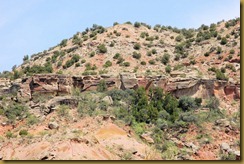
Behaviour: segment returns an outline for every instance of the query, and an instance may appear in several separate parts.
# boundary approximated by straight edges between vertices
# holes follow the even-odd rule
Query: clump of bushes
[[[133,48],[136,50],[139,50],[141,47],[142,46],[138,43],[136,43]]]
[[[149,64],[154,65],[155,64],[155,60],[153,59],[152,59],[148,61]]]
[[[165,72],[168,73],[172,72],[171,71],[171,67],[172,66],[168,65],[165,67]]]
[[[134,27],[139,28],[141,25],[141,23],[139,22],[135,22],[134,25]]]
[[[65,66],[64,64],[63,68],[67,68],[71,67],[74,63],[76,63],[80,60],[80,56],[78,54],[74,54],[70,60],[66,61]]]
[[[19,135],[21,136],[25,136],[28,135],[28,131],[25,129],[23,129],[19,131]]]
[[[167,53],[165,53],[162,58],[161,61],[165,66],[169,61],[170,57],[171,56]]]
[[[141,64],[142,65],[146,65],[146,62],[145,61],[141,61],[140,65]]]
[[[68,46],[67,45],[67,41],[69,40],[65,39],[64,40],[63,39],[59,45],[62,47]]]
[[[99,52],[102,53],[106,53],[107,51],[107,49],[105,45],[103,44],[101,44],[97,47]]]
[[[98,93],[99,92],[103,92],[107,90],[107,85],[105,80],[101,80],[98,85],[97,88]]]
[[[141,54],[134,51],[132,56],[134,57],[132,58],[139,59],[141,58]]]
[[[112,62],[108,60],[109,61],[106,61],[104,65],[102,66],[106,68],[107,68],[112,66]]]

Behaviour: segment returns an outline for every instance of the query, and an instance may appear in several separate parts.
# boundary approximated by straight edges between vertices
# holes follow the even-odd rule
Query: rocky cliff
[[[116,89],[133,89],[137,88],[141,86],[146,88],[148,90],[152,87],[158,87],[163,88],[163,91],[170,92],[177,97],[185,96],[200,97],[203,99],[207,99],[213,96],[219,97],[223,97],[230,100],[235,99],[240,99],[240,84],[235,84],[225,81],[213,79],[189,78],[174,77],[154,76],[137,76],[134,74],[124,73],[117,77],[113,77],[108,75],[94,76],[73,76],[52,74],[48,74],[36,75],[26,78],[25,78],[18,82],[20,83],[14,82],[10,85],[3,87],[1,93],[6,92],[11,90],[14,86],[18,86],[18,97],[23,98],[32,99],[34,95],[47,94],[52,94],[53,96],[66,95],[71,93],[72,88],[79,88],[81,92],[89,90],[96,90],[97,86],[101,80],[105,80],[108,89],[118,88]]]

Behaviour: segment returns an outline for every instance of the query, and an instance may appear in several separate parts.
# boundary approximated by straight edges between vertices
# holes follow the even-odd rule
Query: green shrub
[[[219,45],[217,48],[217,52],[215,53],[220,54],[222,51],[222,49]]]
[[[184,111],[189,111],[195,109],[197,107],[195,99],[191,97],[184,96],[180,98],[179,101],[179,107]]]
[[[223,73],[227,72],[225,71],[227,70],[223,67],[219,70]]]
[[[152,54],[156,54],[157,53],[156,49],[152,49],[151,53],[152,51]]]
[[[234,54],[235,52],[234,48],[233,50],[232,48],[229,52],[230,54]]]
[[[227,42],[226,36],[225,38],[224,36],[221,40],[220,44],[223,45],[225,45]]]
[[[5,109],[4,115],[8,118],[10,122],[14,122],[17,117],[20,119],[23,119],[23,116],[27,114],[27,107],[20,104],[14,103],[9,106],[7,106],[6,111]]]
[[[33,125],[37,123],[38,123],[39,120],[38,119],[35,115],[30,115],[29,117],[28,115],[27,122],[28,125]]]
[[[144,38],[149,36],[147,32],[142,32],[140,35],[141,38]]]
[[[227,154],[223,154],[220,156],[221,160],[234,160],[232,161],[236,160],[236,155],[233,153],[231,152]]]
[[[124,61],[123,66],[128,67],[130,66],[130,62],[125,62]]]
[[[69,107],[66,105],[60,105],[58,109],[57,110],[57,114],[62,117],[64,117],[68,116],[69,112]]]
[[[103,44],[101,44],[97,47],[99,52],[102,53],[106,53],[107,51],[107,49],[105,45]]]
[[[211,98],[207,100],[206,107],[214,110],[218,109],[220,104],[219,99],[215,97],[211,97]]]
[[[25,61],[29,60],[29,56],[27,55],[26,54],[23,58],[23,61]]]
[[[94,57],[95,56],[95,52],[93,50],[89,55],[90,57]]]
[[[116,53],[113,58],[114,59],[118,59],[121,55],[118,53]]]
[[[129,21],[125,22],[125,24],[127,24],[131,25],[133,24]]]
[[[72,41],[73,44],[79,44],[81,47],[82,41],[78,36],[78,32],[77,34],[73,36]]]
[[[13,133],[9,131],[6,132],[6,136],[9,140],[9,138],[13,138]]]
[[[180,54],[176,54],[174,58],[175,61],[179,61],[180,57]]]
[[[107,68],[112,66],[112,62],[108,60],[109,61],[106,61],[104,65],[102,66],[106,68]]]
[[[87,61],[84,59],[83,59],[81,60],[81,64],[83,64]]]
[[[196,63],[195,59],[193,60],[191,60],[190,63],[191,65],[195,65]]]
[[[197,107],[200,107],[202,102],[202,98],[197,98],[197,96],[194,100],[196,104]]]
[[[152,52],[151,51],[147,51],[147,55],[146,53],[147,56],[152,56]]]
[[[146,65],[146,62],[145,61],[141,61],[141,65]]]
[[[140,59],[141,58],[141,54],[134,51],[132,57],[136,59]]]
[[[25,129],[21,130],[19,132],[20,137],[21,136],[26,136],[28,133],[29,132]]]
[[[118,22],[114,22],[113,25],[114,26],[118,25],[119,23]]]
[[[172,66],[168,65],[165,67],[165,72],[168,73],[172,72],[171,71],[171,67]]]
[[[153,59],[152,59],[148,61],[149,64],[154,65],[155,64],[155,60]]]
[[[81,100],[78,104],[77,111],[80,116],[81,117],[87,114],[90,116],[91,116],[93,112],[97,107],[97,102],[91,98],[91,96],[87,94],[85,94],[82,98],[82,102]]]
[[[120,57],[119,57],[116,63],[119,64],[123,63],[124,62],[124,58]]]
[[[234,72],[236,72],[236,70],[233,64],[227,63],[229,64],[226,64],[225,68],[232,70]]]
[[[111,42],[109,46],[112,47],[114,47],[114,42]]]
[[[212,67],[208,68],[208,71],[216,72],[217,69],[215,67]]]
[[[65,39],[64,40],[63,39],[59,45],[62,47],[68,46],[67,45],[67,41],[69,40]]]
[[[97,75],[97,72],[96,71],[86,70],[81,74],[86,76],[87,75]]]
[[[97,86],[97,91],[99,92],[103,92],[107,90],[107,85],[105,80],[101,80]]]
[[[133,48],[136,50],[139,50],[141,47],[142,46],[138,43],[136,43]]]
[[[68,68],[72,66],[72,65],[80,60],[80,56],[77,54],[73,54],[71,59],[67,61],[66,62],[64,66],[64,68]]]
[[[182,35],[177,35],[179,36],[175,37],[175,41],[180,42],[184,39],[183,38]]]
[[[216,79],[221,80],[228,80],[228,76],[227,78],[224,73],[222,73],[219,69],[217,70],[216,71]]]
[[[76,67],[80,67],[82,65],[80,63],[76,63],[75,66]]]
[[[182,64],[178,64],[174,66],[173,70],[179,70],[185,66]]]
[[[145,131],[146,124],[144,123],[138,123],[134,122],[132,127],[137,135],[142,135]]]
[[[134,25],[134,27],[139,28],[141,25],[141,23],[137,22],[135,22]]]
[[[165,66],[169,61],[170,57],[171,56],[167,53],[165,53],[162,58],[161,61]]]
[[[203,54],[205,55],[203,56],[208,57],[210,53],[208,52],[207,52]]]

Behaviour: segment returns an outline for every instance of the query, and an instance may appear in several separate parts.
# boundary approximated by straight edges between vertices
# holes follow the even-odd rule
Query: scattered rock
[[[215,121],[215,125],[223,127],[230,127],[230,121],[229,121],[226,119],[220,119]]]
[[[0,153],[0,160],[4,159],[3,158],[3,157]]]
[[[43,160],[51,160],[55,159],[55,154],[51,152],[49,153],[45,152],[47,153],[45,153],[38,159]]]
[[[230,151],[230,148],[229,144],[225,143],[222,143],[220,146],[221,150],[224,151],[228,151],[226,152]]]
[[[91,140],[90,141],[94,144],[98,144],[99,142],[97,138],[95,136],[91,136]]]
[[[59,127],[58,123],[56,122],[51,122],[48,124],[48,128],[51,129],[58,129]]]
[[[1,124],[2,126],[6,126],[7,124],[7,122],[2,122]]]
[[[191,142],[190,143],[186,143],[185,145],[190,148],[191,148],[194,154],[196,154],[199,149],[200,148]]]
[[[135,74],[131,73],[120,73],[120,77],[121,83],[120,89],[124,89],[122,90],[129,89],[133,89],[138,87],[138,82],[136,78]]]
[[[110,116],[110,119],[113,121],[117,120],[116,119],[116,117],[114,116]]]
[[[240,151],[234,151],[234,154],[239,157],[240,157]]]
[[[150,144],[154,144],[154,140],[151,138],[149,134],[145,133],[140,136],[140,137],[148,143]]]
[[[171,142],[172,140],[177,146],[177,147],[181,148],[184,147],[184,143],[176,138],[171,138]]]

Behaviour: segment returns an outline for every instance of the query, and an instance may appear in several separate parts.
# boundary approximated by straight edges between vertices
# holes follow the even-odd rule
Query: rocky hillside
[[[24,62],[19,67],[14,66],[12,72],[4,72],[0,74],[0,158],[5,160],[14,159],[29,159],[46,160],[57,159],[88,160],[92,159],[137,160],[151,159],[156,160],[240,160],[240,21],[238,17],[232,20],[219,22],[209,26],[203,25],[197,29],[180,29],[158,25],[152,27],[144,23],[135,22],[134,24],[127,22],[123,24],[114,23],[113,27],[106,28],[96,25],[76,34],[71,39],[65,39],[58,45],[40,53],[23,57]]]

